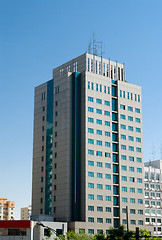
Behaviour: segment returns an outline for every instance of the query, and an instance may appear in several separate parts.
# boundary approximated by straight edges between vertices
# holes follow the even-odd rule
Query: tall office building
[[[3,197],[0,197],[0,220],[14,220],[15,205],[15,201],[8,201],[7,198]]]
[[[162,160],[157,160],[155,161],[145,162],[144,165],[144,169],[145,175],[144,179],[145,183],[145,222],[147,229],[153,228],[153,234],[157,236],[162,236],[162,186]]]
[[[127,223],[126,214],[126,205],[128,208],[128,221],[130,229],[135,229],[136,226],[143,227],[144,221],[144,194],[142,148],[142,119],[141,96],[141,87],[128,83],[125,79],[125,68],[123,64],[104,59],[97,56],[86,53],[58,67],[53,70],[53,79],[35,88],[33,164],[32,207],[32,211],[33,215],[42,214],[52,215],[55,221],[65,221],[69,222],[69,228],[79,232],[82,228],[87,233],[95,233],[100,230],[106,231],[111,227],[116,227]]]

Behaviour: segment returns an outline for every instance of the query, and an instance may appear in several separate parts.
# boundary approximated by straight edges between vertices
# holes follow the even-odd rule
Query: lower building
[[[0,221],[0,239],[3,240],[34,240],[39,240],[46,239],[47,236],[49,240],[52,240],[57,236],[61,234],[65,235],[67,231],[67,223],[59,222],[41,222],[26,220],[15,220],[13,221]]]
[[[8,201],[7,198],[3,197],[0,197],[0,220],[14,220],[15,205],[15,201]]]
[[[21,215],[20,219],[23,220],[30,220],[30,217],[32,213],[32,209],[31,206],[26,207],[22,208],[21,209]]]
[[[144,163],[144,167],[145,175],[144,179],[145,185],[145,220],[146,228],[149,230],[153,228],[153,233],[151,234],[158,236],[162,236],[162,160],[155,160],[157,161],[153,161]]]

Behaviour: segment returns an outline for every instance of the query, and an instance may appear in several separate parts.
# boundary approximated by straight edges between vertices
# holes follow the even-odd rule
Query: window
[[[107,152],[105,152],[105,157],[109,157],[110,159],[111,155],[111,154]]]
[[[133,146],[129,146],[129,151],[134,151],[134,147]]]
[[[121,129],[127,130],[126,129],[126,125],[121,124]]]
[[[136,137],[136,142],[140,142],[141,144],[141,138]]]
[[[130,187],[130,191],[131,193],[135,193],[135,188]]]
[[[130,156],[129,157],[129,161],[133,161],[134,163],[134,157]]]
[[[108,111],[104,111],[104,115],[109,116],[110,116],[110,112]]]
[[[103,223],[103,218],[97,218],[97,223]]]
[[[92,81],[91,85],[91,89],[94,90],[94,85]]]
[[[92,107],[88,107],[88,112],[93,112],[93,108]]]
[[[102,173],[97,173],[97,178],[102,178],[102,176],[103,178]]]
[[[125,98],[125,91],[123,91],[123,98]]]
[[[94,121],[94,119],[89,117],[88,118],[88,122],[93,123]]]
[[[103,185],[101,184],[97,184],[97,189],[103,189]]]
[[[97,206],[97,211],[102,212],[103,212],[103,207]]]
[[[127,92],[127,97],[129,100],[129,92]]]
[[[133,131],[133,127],[132,126],[128,126],[128,130],[131,131]]]
[[[143,200],[142,199],[138,199],[138,204],[143,204]]]
[[[111,179],[111,175],[109,174],[105,174],[105,179]]]
[[[143,210],[138,210],[138,214],[143,215]]]
[[[96,91],[98,91],[98,84],[96,84]]]
[[[106,106],[110,106],[110,102],[105,100],[104,103]]]
[[[102,110],[100,109],[96,109],[96,113],[98,114],[102,114]]]
[[[88,150],[88,154],[90,155],[94,155],[94,150]]]
[[[120,109],[125,110],[125,105],[120,104]]]
[[[121,149],[124,150],[126,150],[126,145],[121,145]]]
[[[109,163],[105,163],[105,168],[111,168],[111,164]]]
[[[94,211],[94,206],[88,206],[88,211]]]
[[[121,134],[121,139],[126,140],[126,135]]]
[[[104,93],[106,93],[106,86],[104,86]]]
[[[101,151],[97,151],[96,154],[96,156],[102,156],[102,152]]]
[[[128,115],[128,120],[131,121],[133,121],[133,117],[129,116]]]
[[[101,200],[102,201],[103,200],[103,196],[101,195],[97,195],[97,200]]]
[[[134,198],[130,198],[130,203],[134,203],[133,204],[135,203],[135,199]]]
[[[135,214],[136,213],[135,209],[130,209],[130,214]]]
[[[105,185],[105,190],[111,190],[111,185]]]
[[[140,173],[142,173],[142,168],[137,168],[137,172]]]
[[[129,177],[129,181],[131,182],[135,182],[135,178],[133,177]]]
[[[102,135],[102,130],[96,130],[96,134],[101,135]]]
[[[129,167],[129,171],[134,172],[134,167]]]
[[[110,223],[111,225],[111,218],[106,218],[106,223]]]
[[[94,223],[94,218],[92,217],[88,217],[88,222]]]
[[[121,155],[121,159],[124,160],[126,160],[126,155]]]
[[[124,198],[123,196],[122,201],[123,202],[127,203],[127,198]]]
[[[106,207],[106,212],[111,212],[111,207]]]
[[[126,118],[124,114],[120,114],[120,118],[125,120]]]
[[[138,113],[140,113],[140,109],[139,108],[135,108],[135,112]]]
[[[110,142],[105,142],[105,147],[110,147]]]
[[[135,121],[138,123],[140,123],[140,118],[135,118]]]
[[[127,166],[123,165],[121,166],[121,170],[126,171],[127,171]]]
[[[92,133],[93,134],[94,133],[94,129],[90,128],[88,128],[88,133]]]
[[[105,199],[107,201],[111,201],[111,196],[106,196]]]
[[[134,137],[132,136],[128,136],[128,140],[130,141],[134,141]]]
[[[92,139],[88,139],[88,143],[90,144],[94,144],[94,140]]]
[[[102,146],[102,141],[98,140],[96,141],[97,145]]]
[[[94,177],[94,172],[88,172],[88,177]]]
[[[102,162],[97,162],[97,167],[102,167]]]
[[[88,183],[88,188],[94,188],[94,183]]]
[[[97,98],[96,101],[96,103],[101,104],[102,104],[102,100]]]
[[[122,97],[122,90],[120,90],[120,97]]]
[[[130,220],[130,224],[132,225],[136,225],[136,221],[134,220]]]
[[[94,229],[88,229],[88,234],[94,234]],[[93,218],[93,220],[94,220],[94,219]]]
[[[102,125],[102,120],[96,119],[96,123]]]
[[[131,92],[131,100],[133,100],[133,94]]]
[[[141,148],[137,147],[136,148],[136,152],[140,152],[141,154]]]
[[[110,136],[110,132],[105,131],[105,136],[111,137]]]
[[[142,189],[140,188],[138,188],[137,191],[139,193],[143,193]]]
[[[122,187],[122,192],[127,192],[127,187]]]
[[[133,113],[133,107],[129,106],[128,107],[128,111],[132,111]]]
[[[110,122],[106,121],[105,122],[105,126],[110,126]]]
[[[88,96],[88,101],[93,102],[93,97]]]
[[[122,181],[127,181],[127,177],[126,176],[122,176]]]
[[[102,92],[102,85],[100,85],[100,92]]]
[[[88,194],[88,199],[90,200],[94,200],[94,195],[92,194]]]

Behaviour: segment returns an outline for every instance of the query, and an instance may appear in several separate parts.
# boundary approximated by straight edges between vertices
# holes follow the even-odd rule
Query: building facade
[[[20,219],[23,220],[30,220],[30,217],[32,213],[32,209],[31,206],[27,206],[29,207],[21,208],[21,214]]]
[[[152,226],[154,230],[153,234],[158,236],[162,236],[162,160],[158,160],[154,161],[146,162],[144,164],[144,169],[145,175],[144,179],[145,183],[145,223],[148,229],[152,228]]]
[[[128,208],[128,223],[130,229],[135,229],[136,226],[142,228],[144,224],[144,193],[142,147],[142,118],[141,95],[141,87],[128,83],[125,79],[125,68],[123,64],[100,58],[100,57],[85,53],[53,70],[53,79],[35,88],[34,123],[33,168],[32,199],[32,210],[34,215],[41,214],[53,215],[55,221],[64,221],[69,222],[69,228],[79,232],[82,228],[87,233],[97,233],[101,229],[105,233],[111,227],[117,227],[121,224],[127,224],[126,213],[126,205]]]
[[[0,198],[0,220],[12,220],[14,219],[15,205],[15,201],[8,201],[7,198],[1,197]]]

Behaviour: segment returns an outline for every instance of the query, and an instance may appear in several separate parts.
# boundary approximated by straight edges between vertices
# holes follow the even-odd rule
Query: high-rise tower
[[[86,53],[54,69],[53,74],[53,79],[35,88],[34,133],[33,162],[32,210],[33,215],[38,214],[43,214],[52,215],[56,221],[68,221],[70,229],[77,231],[84,228],[87,233],[95,233],[100,229],[106,232],[111,226],[114,227],[127,223],[126,214],[126,205],[128,208],[128,221],[130,229],[135,229],[136,226],[142,227],[144,223],[144,205],[143,201],[144,197],[142,149],[142,119],[141,96],[141,87],[128,83],[125,79],[125,68],[123,64],[104,59],[90,54]]]

